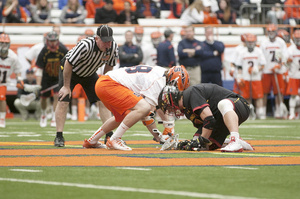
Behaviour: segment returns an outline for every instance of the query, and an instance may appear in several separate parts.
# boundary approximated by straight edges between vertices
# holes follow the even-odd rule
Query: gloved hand
[[[273,73],[277,73],[278,71],[281,67],[279,64],[277,65],[275,65],[271,70]]]
[[[236,80],[239,87],[244,87],[245,86],[245,82],[243,78],[242,79],[242,74],[237,74]]]
[[[174,120],[172,121],[163,121],[163,126],[165,127],[163,133],[163,135],[167,135],[171,136],[174,135],[174,130],[175,122]]]
[[[236,67],[231,67],[229,73],[232,78],[234,76],[235,68]]]
[[[249,67],[248,71],[250,75],[251,74],[257,74],[259,72],[259,68],[256,66],[252,66],[254,67]]]
[[[20,89],[24,89],[24,84],[23,80],[18,80],[16,86],[16,87]]]

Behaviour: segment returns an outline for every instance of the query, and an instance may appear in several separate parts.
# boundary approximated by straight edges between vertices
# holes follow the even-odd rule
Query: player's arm
[[[215,125],[216,121],[209,107],[205,107],[201,113],[200,116],[203,121],[202,135],[201,136],[208,139],[210,136]]]
[[[113,70],[113,67],[115,66],[111,66],[107,64],[106,63],[103,74],[105,74],[109,71]]]

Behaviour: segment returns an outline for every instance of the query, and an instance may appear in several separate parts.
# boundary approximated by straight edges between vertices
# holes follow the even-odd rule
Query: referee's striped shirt
[[[67,53],[66,58],[73,67],[73,72],[75,72],[78,76],[83,77],[88,77],[95,73],[99,67],[100,67],[105,64],[109,65],[110,66],[115,66],[117,62],[118,58],[118,47],[115,41],[112,41],[111,49],[107,52],[109,53],[100,51],[97,45],[94,37],[89,37],[85,39],[83,39],[77,43],[78,44]]]

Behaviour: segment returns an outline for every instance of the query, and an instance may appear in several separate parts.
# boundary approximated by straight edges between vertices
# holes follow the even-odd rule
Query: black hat
[[[112,28],[107,25],[103,25],[99,26],[97,30],[97,34],[101,39],[103,42],[107,42],[112,41],[114,40],[112,36],[113,35],[113,31]]]
[[[35,71],[31,68],[30,68],[26,70],[26,74],[33,74],[34,72]]]
[[[174,33],[171,29],[166,29],[164,33],[165,38],[169,37],[170,35]]]
[[[46,36],[46,39],[50,41],[54,41],[59,40],[59,35],[54,31],[49,32]]]

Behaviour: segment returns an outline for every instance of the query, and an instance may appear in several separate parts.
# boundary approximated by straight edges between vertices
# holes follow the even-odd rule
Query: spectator
[[[135,12],[131,11],[131,3],[129,1],[125,1],[124,4],[124,9],[119,15],[117,19],[117,22],[120,24],[138,24],[137,17]]]
[[[141,48],[138,46],[134,45],[132,41],[133,37],[133,32],[129,30],[125,32],[125,44],[122,46],[120,46],[119,51],[120,67],[124,67],[138,65],[140,64],[143,58],[143,54]]]
[[[95,18],[96,10],[96,9],[101,8],[105,5],[105,2],[102,0],[88,0],[85,6],[85,7],[87,11],[87,17],[85,18]]]
[[[154,66],[157,65],[157,49],[158,45],[161,41],[162,33],[158,32],[160,31],[154,31],[156,32],[152,32],[150,36],[151,36],[151,40],[152,44],[148,45],[143,45],[142,47],[143,55],[143,59],[142,63],[146,65]]]
[[[133,0],[113,0],[113,9],[117,12],[118,16],[121,12],[122,11],[125,9],[125,2],[128,2],[130,5],[130,10],[133,12],[137,11],[136,10],[136,6]]]
[[[30,17],[31,15],[30,9],[31,5],[30,0],[18,0],[19,4],[24,10],[27,16]]]
[[[29,117],[29,110],[33,110],[35,111],[34,114],[35,119],[39,119],[40,115],[41,108],[39,100],[39,96],[38,96],[37,92],[28,92],[24,90],[24,86],[23,88],[18,88],[18,92],[17,97],[14,102],[14,105],[21,115],[21,119],[24,121],[28,119]],[[26,70],[26,79],[23,80],[23,83],[26,84],[32,85],[36,85],[36,80],[34,75],[34,71],[33,69],[30,69]]]
[[[51,23],[51,10],[49,6],[49,4],[47,0],[38,0],[36,4],[37,5],[32,8],[32,19],[31,23],[42,23],[47,24]]]
[[[178,49],[179,63],[180,65],[184,65],[190,76],[190,84],[193,85],[200,84],[201,82],[201,75],[200,60],[200,56],[201,42],[195,39],[194,36],[194,27],[192,25],[185,27],[185,39],[181,40],[178,45]]]
[[[84,24],[84,20],[86,17],[86,13],[87,13],[85,9],[82,5],[80,5],[78,0],[68,0],[68,4],[64,7],[61,14],[60,19],[62,23],[71,23]]]
[[[24,10],[19,4],[18,0],[7,0],[3,10],[2,12],[2,16],[5,17],[4,22],[7,23],[22,23],[27,22],[27,16],[25,11]]]
[[[216,13],[212,12],[211,9],[211,1],[209,0],[202,0],[203,8],[204,6],[203,10],[204,16],[203,24],[218,24],[217,16]]]
[[[157,66],[168,67],[172,68],[171,67],[176,65],[176,61],[174,51],[173,45],[171,43],[173,39],[174,35],[174,32],[170,29],[168,29],[164,31],[165,41],[162,42],[158,45],[157,50]]]
[[[236,13],[231,7],[229,0],[220,0],[219,5],[220,10],[219,10],[216,12],[217,16],[218,19],[220,24],[236,24]]]
[[[169,14],[168,19],[179,19],[181,16],[184,10],[187,8],[188,2],[187,2],[184,0],[173,0],[175,1],[171,4],[170,9],[170,16]]]
[[[116,22],[117,18],[117,14],[115,10],[113,8],[113,1],[111,0],[107,0],[105,5],[102,8],[96,9],[95,19],[95,23],[104,24],[112,24]]]
[[[64,8],[68,3],[69,0],[58,0],[59,5],[58,6],[60,10]],[[83,4],[82,0],[78,0],[80,5],[84,5]]]
[[[136,40],[136,45],[142,47],[140,46],[144,46],[142,44],[143,34],[144,36],[144,31],[143,27],[139,26],[136,26],[134,31],[134,35]]]
[[[278,19],[282,19],[285,12],[281,9],[281,4],[282,4],[281,0],[262,0],[261,3],[262,4],[272,5],[272,7],[271,8],[267,7],[268,8],[264,7],[262,9],[262,15],[267,17],[267,23],[278,24]]]
[[[204,11],[203,13],[204,7],[202,1],[203,0],[195,0],[182,14],[180,18],[182,22],[182,25],[200,24],[202,24],[204,20]]]
[[[160,0],[160,9],[163,10],[170,10],[170,7],[173,2],[173,0]]]
[[[158,5],[152,0],[137,0],[136,11],[138,18],[160,18],[160,9]]]
[[[215,41],[214,38],[213,28],[211,26],[207,26],[206,28],[205,26],[205,34],[206,40],[202,43],[201,48],[199,52],[201,59],[200,58],[200,63],[202,74],[201,79],[202,79],[201,83],[212,83],[217,84],[222,87],[221,69],[222,71],[222,60],[221,56],[224,51],[224,47],[225,48],[223,43],[219,41]]]
[[[284,24],[290,24],[290,20],[293,19],[295,20],[297,24],[299,24],[300,18],[300,0],[289,0],[285,1],[284,5],[289,7],[285,7],[286,16],[285,17]]]
[[[183,27],[182,30],[180,32],[181,39],[182,41],[185,37],[185,29]]]

